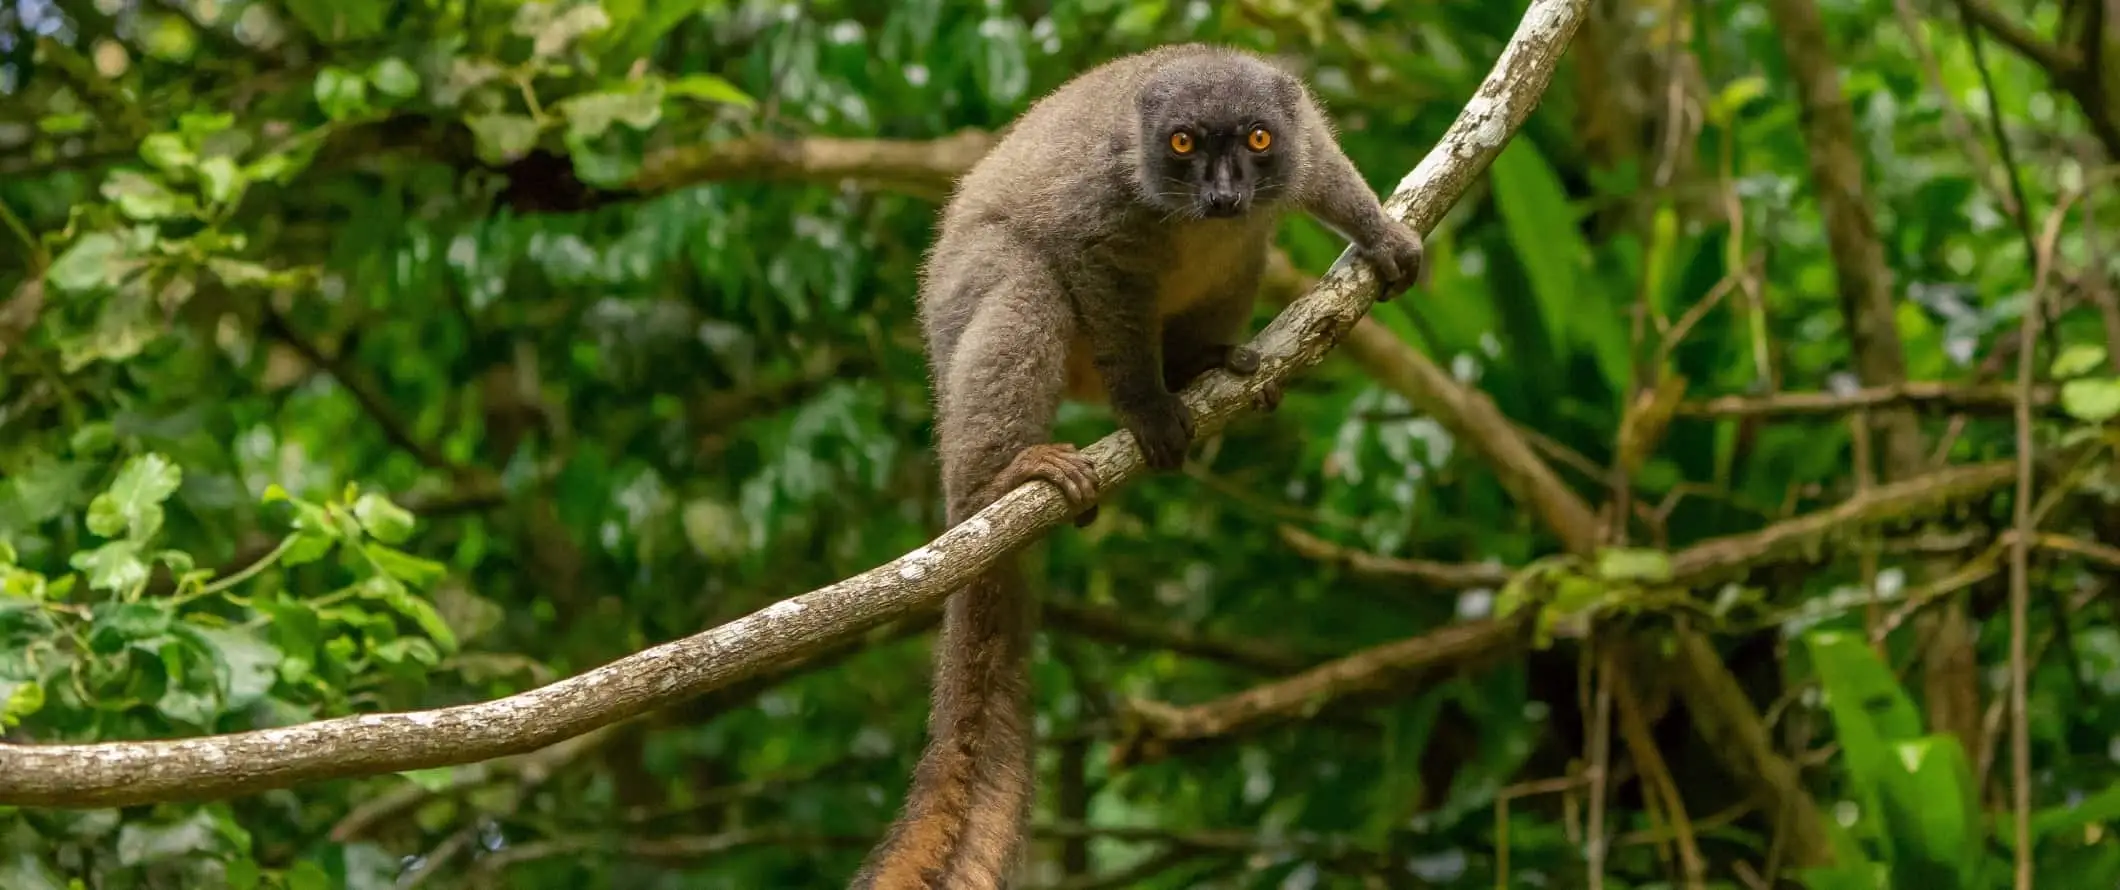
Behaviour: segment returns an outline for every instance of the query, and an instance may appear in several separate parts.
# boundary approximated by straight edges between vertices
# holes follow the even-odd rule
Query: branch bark
[[[653,647],[570,678],[503,699],[425,711],[355,715],[292,726],[181,740],[0,747],[0,805],[102,807],[227,797],[318,780],[462,764],[533,750],[794,662],[894,618],[933,607],[957,587],[1071,517],[1059,491],[1041,481],[1020,487],[922,547],[852,578],[786,600],[705,632]],[[1489,75],[1438,144],[1399,184],[1385,206],[1420,232],[1428,232],[1483,171],[1536,106],[1583,16],[1588,0],[1534,0]],[[1372,303],[1376,280],[1366,263],[1341,262],[1310,293],[1282,312],[1252,343],[1263,355],[1259,372],[1248,379],[1211,373],[1181,394],[1201,436],[1211,435],[1252,404],[1252,391],[1314,366],[1363,318]],[[1142,473],[1140,454],[1130,434],[1120,430],[1085,449],[1106,492]]]
[[[1276,682],[1260,685],[1221,699],[1182,708],[1148,700],[1128,703],[1128,726],[1111,753],[1115,765],[1131,765],[1163,759],[1186,745],[1254,730],[1301,717],[1325,705],[1353,697],[1388,690],[1397,695],[1408,694],[1436,675],[1472,668],[1513,653],[1529,642],[1529,619],[1522,615],[1506,620],[1484,619],[1453,625],[1419,636],[1373,647]]]

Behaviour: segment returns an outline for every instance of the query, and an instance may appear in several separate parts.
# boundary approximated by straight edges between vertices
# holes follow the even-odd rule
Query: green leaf
[[[2108,353],[2103,346],[2094,344],[2072,344],[2065,347],[2053,361],[2050,370],[2051,376],[2057,379],[2063,379],[2081,376],[2095,370],[2105,362]]]
[[[109,233],[93,232],[78,239],[50,265],[46,272],[47,280],[58,289],[75,292],[86,292],[116,286],[135,265],[117,237]]]
[[[536,143],[541,129],[536,121],[524,115],[501,113],[473,115],[466,118],[465,122],[474,134],[477,154],[482,161],[495,165],[506,164],[525,156]]]
[[[130,539],[119,539],[89,550],[77,551],[69,557],[69,566],[85,574],[92,589],[117,592],[129,590],[146,582],[150,574],[149,566],[141,557],[141,544]]]
[[[2120,415],[2120,377],[2082,378],[2071,380],[2063,384],[2060,391],[2060,405],[2071,416],[2088,423],[2101,424]]]
[[[382,94],[398,99],[409,98],[417,93],[420,85],[419,76],[409,64],[395,56],[379,60],[369,71],[368,79]]]
[[[1601,578],[1614,581],[1636,581],[1650,583],[1668,582],[1673,574],[1668,555],[1658,550],[1634,548],[1610,548],[1599,552],[1597,571]]]
[[[315,862],[305,860],[297,863],[289,869],[284,878],[288,890],[330,890],[332,884],[329,876],[325,870]]]
[[[225,849],[225,842],[215,827],[213,814],[209,809],[195,809],[184,821],[158,825],[135,822],[125,824],[120,830],[116,845],[119,862],[129,867],[181,859],[197,854],[216,853]]]
[[[381,570],[393,578],[415,587],[425,588],[441,578],[446,572],[446,567],[440,563],[422,559],[380,544],[363,544],[363,551],[374,561]]]
[[[101,602],[91,611],[90,642],[92,650],[102,653],[116,652],[134,643],[154,641],[168,634],[174,623],[174,614],[166,603],[157,600],[126,603]]]
[[[1620,322],[1623,314],[1610,305],[1604,292],[1580,261],[1591,253],[1578,229],[1578,216],[1557,173],[1529,139],[1513,139],[1493,162],[1491,175],[1495,199],[1516,261],[1523,264],[1545,333],[1563,364],[1571,357],[1588,350],[1609,383],[1628,380],[1630,360],[1627,335]]]
[[[153,220],[179,215],[181,206],[179,195],[166,188],[159,182],[136,172],[123,170],[112,173],[100,189],[104,197],[116,203],[121,213],[134,220]]]
[[[2031,816],[2031,831],[2035,839],[2075,832],[2088,824],[2120,820],[2120,784],[2112,784],[2073,803],[2066,803],[2035,811]],[[2014,831],[1998,832],[1998,837],[2005,843],[2014,846]]]
[[[344,120],[363,114],[368,110],[366,81],[354,72],[334,66],[328,66],[318,73],[314,85],[314,97],[327,117],[335,121]]]
[[[660,119],[663,89],[659,82],[652,81],[640,88],[586,93],[558,103],[555,107],[567,118],[569,136],[599,136],[615,122],[622,122],[637,130],[648,130]]]
[[[128,537],[136,541],[148,538],[158,531],[163,521],[162,504],[177,490],[182,480],[182,469],[157,452],[133,457],[123,466],[109,489],[91,501],[87,522],[89,529],[100,536],[111,537],[128,529]]]
[[[574,6],[556,16],[551,14],[551,5],[543,2],[528,2],[518,8],[513,27],[516,34],[533,38],[533,55],[546,59],[559,55],[581,37],[608,28],[611,21],[601,6],[592,3]]]
[[[10,680],[0,679],[0,727],[19,725],[22,720],[40,711],[46,702],[45,691],[41,683],[31,680]]]
[[[274,684],[276,671],[282,659],[281,653],[269,643],[247,631],[221,628],[190,628],[213,658],[223,707],[232,711],[247,708],[265,698]]]
[[[735,105],[747,108],[755,106],[755,99],[725,79],[711,75],[692,74],[666,82],[664,90],[667,96],[692,98],[707,101]]]
[[[269,605],[263,610],[269,617],[274,640],[283,657],[277,667],[282,678],[290,682],[296,682],[313,672],[317,650],[323,643],[322,623],[315,609],[306,603],[294,601],[279,601]]]
[[[1825,691],[1825,704],[1842,748],[1847,771],[1857,786],[1866,812],[1877,812],[1883,781],[1894,771],[1905,771],[1897,761],[1896,746],[1924,737],[1919,713],[1888,667],[1859,635],[1835,631],[1817,631],[1804,636],[1805,644]]]
[[[452,630],[430,603],[411,594],[400,586],[383,596],[384,601],[392,608],[415,622],[444,652],[451,653],[456,651],[457,641]]]
[[[310,530],[303,530],[292,536],[293,540],[282,554],[280,561],[283,566],[292,567],[312,562],[328,554],[338,539],[336,535]]]
[[[201,178],[202,192],[209,201],[222,205],[233,203],[248,183],[243,180],[242,173],[233,158],[225,155],[217,155],[203,161],[197,168]]]
[[[1892,839],[1893,885],[1910,890],[1951,890],[1974,887],[1979,854],[1984,844],[1981,813],[1972,783],[1971,767],[1955,736],[1932,735],[1915,740],[1892,743],[1886,769],[1877,778],[1882,816]]]
[[[366,493],[359,497],[353,506],[353,512],[369,535],[387,544],[398,544],[409,538],[414,526],[414,516],[408,511],[392,502],[386,497],[373,493]]]

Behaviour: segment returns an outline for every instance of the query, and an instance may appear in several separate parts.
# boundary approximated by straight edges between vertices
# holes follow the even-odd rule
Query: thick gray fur
[[[1304,211],[1348,239],[1378,271],[1386,300],[1416,280],[1423,259],[1420,238],[1387,213],[1337,144],[1331,124],[1300,80],[1254,55],[1210,46],[1182,44],[1119,59],[1087,71],[1034,104],[957,186],[922,272],[919,306],[937,404],[937,438],[949,523],[961,522],[1012,488],[1035,478],[1056,484],[1086,516],[1094,509],[1094,478],[1085,459],[1048,438],[1061,399],[1105,400],[1157,470],[1177,469],[1192,439],[1192,421],[1173,392],[1215,367],[1250,374],[1258,358],[1240,347],[1277,222],[1286,211]],[[1032,796],[1028,659],[1033,607],[1014,566],[1007,564],[954,593],[946,606],[926,748],[902,814],[852,884],[864,890],[998,890],[1015,871]],[[1169,140],[1177,128],[1192,136],[1193,152],[1177,153]],[[1271,136],[1265,151],[1248,142],[1260,126]]]

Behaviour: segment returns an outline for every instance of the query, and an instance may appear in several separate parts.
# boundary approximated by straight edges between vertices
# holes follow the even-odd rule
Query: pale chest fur
[[[1273,220],[1248,219],[1221,221],[1204,221],[1170,229],[1141,246],[1141,255],[1161,258],[1142,270],[1152,276],[1154,301],[1158,321],[1166,321],[1215,300],[1250,296],[1248,291],[1256,288],[1256,273],[1272,232]],[[1066,397],[1072,400],[1098,403],[1106,400],[1106,393],[1092,359],[1088,337],[1078,334],[1070,344],[1067,366]]]

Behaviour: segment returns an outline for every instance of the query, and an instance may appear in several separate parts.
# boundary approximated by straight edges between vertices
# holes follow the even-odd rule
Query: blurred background
[[[2010,887],[2022,813],[2038,887],[2120,885],[2120,633],[2114,629],[2119,437],[2120,12],[2097,0],[1596,0],[1537,113],[1429,239],[1430,286],[1380,308],[1270,416],[1244,415],[1178,472],[1116,491],[1092,528],[1059,530],[1035,554],[1039,790],[1029,888]],[[7,743],[170,738],[482,700],[530,689],[897,558],[941,530],[924,361],[913,321],[914,274],[948,184],[1028,102],[1091,64],[1161,43],[1203,39],[1262,50],[1306,73],[1370,183],[1386,192],[1432,147],[1501,52],[1525,6],[1400,0],[744,2],[717,0],[9,0],[0,10],[0,729]],[[932,616],[889,626],[788,668],[539,752],[473,766],[311,784],[227,801],[97,810],[0,809],[0,888],[839,887],[895,810],[923,737]],[[1306,218],[1281,235],[1260,326],[1344,247]],[[1102,409],[1067,408],[1058,436],[1085,445],[1114,426]],[[2018,407],[2037,460],[2017,465]]]

